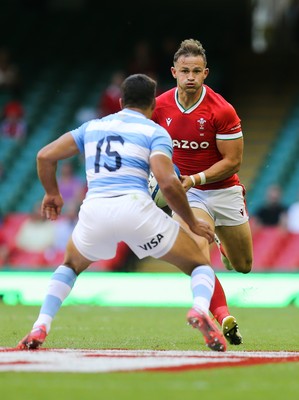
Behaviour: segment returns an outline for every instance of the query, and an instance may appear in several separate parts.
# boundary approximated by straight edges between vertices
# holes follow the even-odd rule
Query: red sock
[[[210,307],[210,311],[216,319],[221,326],[222,322],[222,321],[226,316],[230,315],[228,308],[225,294],[222,286],[216,275],[215,276],[215,287],[213,295],[211,300]]]

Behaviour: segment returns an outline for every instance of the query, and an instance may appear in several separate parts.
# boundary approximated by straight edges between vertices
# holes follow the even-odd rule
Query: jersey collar
[[[204,98],[206,93],[206,89],[204,85],[202,88],[202,92],[200,97],[196,103],[187,109],[186,109],[179,103],[178,96],[178,90],[176,87],[175,94],[175,101],[177,105],[177,106],[182,113],[188,114],[198,107],[198,105],[202,102]]]
[[[140,112],[126,108],[122,109],[119,113],[129,115],[134,115],[136,117],[146,119],[145,115]]]

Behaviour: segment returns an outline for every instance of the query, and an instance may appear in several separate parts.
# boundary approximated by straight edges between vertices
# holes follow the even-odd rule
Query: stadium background
[[[299,46],[289,34],[287,22],[284,26],[280,19],[282,6],[288,6],[290,1],[212,0],[208,2],[188,0],[182,2],[153,0],[148,4],[133,1],[117,5],[107,4],[94,0],[44,0],[3,0],[1,4],[0,45],[9,48],[22,73],[23,82],[21,96],[25,109],[28,126],[28,133],[22,146],[0,138],[0,162],[8,167],[7,173],[0,183],[1,202],[0,209],[4,223],[16,215],[30,213],[34,205],[44,194],[36,175],[35,156],[39,148],[68,130],[77,126],[76,115],[80,109],[94,106],[107,83],[112,70],[125,69],[136,42],[144,38],[154,48],[158,65],[163,40],[170,36],[179,44],[181,40],[190,37],[198,38],[206,48],[210,70],[207,84],[224,95],[236,108],[242,120],[245,142],[244,162],[239,175],[247,190],[247,206],[251,214],[264,202],[267,187],[273,183],[279,183],[283,185],[285,203],[289,205],[298,199],[299,187],[299,82],[298,78],[299,56]],[[276,230],[265,230],[254,236],[255,260],[255,271],[266,272],[265,279],[270,278],[270,272],[297,274],[299,265],[299,237]],[[146,260],[138,268],[140,272],[157,271],[174,272],[170,266]],[[2,272],[14,274],[21,269],[32,270],[33,265],[1,265]],[[156,77],[162,88],[173,84],[164,74]],[[221,273],[222,267],[218,254],[213,252],[213,263]],[[9,98],[10,94],[3,91],[0,96],[0,108]],[[78,160],[77,173],[82,175],[82,166]],[[259,4],[262,17],[254,16]],[[15,232],[12,227],[7,233],[11,237]],[[169,56],[169,68],[173,59]],[[164,53],[163,63],[168,59]]]

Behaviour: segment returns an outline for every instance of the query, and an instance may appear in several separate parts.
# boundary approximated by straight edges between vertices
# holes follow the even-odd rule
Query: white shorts
[[[122,196],[109,198],[102,198],[98,197],[88,198],[82,204],[80,209],[78,222],[74,229],[72,236],[73,242],[80,253],[86,258],[92,261],[96,261],[100,259],[110,259],[115,256],[118,242],[124,241],[140,259],[149,256],[158,258],[166,254],[172,247],[177,237],[179,229],[179,224],[166,214],[165,212],[158,208],[150,197],[144,193],[135,193]]]
[[[235,185],[235,186],[223,189],[213,190],[203,190],[192,188],[187,192],[187,195],[189,203],[192,208],[200,208],[207,212],[215,222],[215,226],[235,226],[240,225],[248,221],[249,217],[247,212],[244,194],[244,188],[239,185]]]

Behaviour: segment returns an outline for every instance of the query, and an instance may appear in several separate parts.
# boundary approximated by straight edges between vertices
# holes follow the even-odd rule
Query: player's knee
[[[88,267],[81,262],[77,262],[80,261],[74,257],[70,254],[66,253],[64,259],[63,265],[73,270],[77,276],[87,268]]]
[[[244,260],[244,261],[235,265],[233,263],[234,268],[236,271],[241,273],[246,274],[250,272],[252,268],[252,260]]]
[[[70,259],[66,258],[65,257],[63,264],[64,266],[69,268],[72,269],[77,276],[79,275],[81,271],[77,268],[77,267]]]

